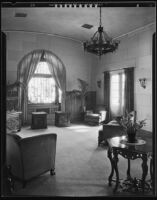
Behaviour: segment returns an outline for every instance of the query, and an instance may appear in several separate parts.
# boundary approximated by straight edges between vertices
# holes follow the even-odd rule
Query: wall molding
[[[78,40],[74,38],[66,36],[56,34],[43,32],[32,31],[20,30],[15,30],[7,29],[9,30],[5,29],[7,30],[2,30],[2,31],[7,33],[10,32],[8,33],[12,32],[25,33],[33,34],[46,35],[50,35],[50,36],[62,38],[74,41],[78,43],[81,43],[82,45],[82,41],[80,40]]]
[[[81,44],[85,41],[80,40],[70,37],[57,34],[50,33],[44,32],[31,31],[21,30],[15,30],[7,29],[9,30],[5,29],[7,30],[2,30],[2,31],[7,33],[8,32],[12,32],[27,33],[34,34],[45,35],[49,35],[55,37],[62,38],[74,41],[80,44]],[[142,31],[144,31],[151,26],[155,25],[156,23],[157,22],[153,22],[151,23],[146,25],[139,28],[135,29],[134,30],[127,33],[121,35],[117,37],[112,38],[114,39],[117,39],[129,36],[129,35],[138,33]]]
[[[139,28],[135,29],[134,30],[127,33],[126,33],[112,39],[117,39],[129,36],[129,35],[138,33],[143,31],[147,31],[145,30],[151,26],[155,25],[157,23],[155,22],[148,24]]]

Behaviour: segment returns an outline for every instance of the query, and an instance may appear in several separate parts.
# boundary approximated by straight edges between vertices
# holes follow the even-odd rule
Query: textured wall
[[[144,30],[125,37],[120,40],[119,48],[116,52],[107,54],[101,57],[101,60],[97,59],[98,64],[97,68],[92,75],[93,79],[93,88],[95,87],[97,92],[97,101],[99,104],[103,104],[103,71],[118,69],[128,67],[135,67],[135,83],[134,81],[135,86],[134,91],[135,99],[135,110],[137,110],[137,117],[139,120],[147,118],[147,124],[144,128],[145,130],[152,131],[152,36],[155,31],[155,27],[153,26]],[[147,86],[144,90],[140,85],[138,79],[143,77],[147,78]],[[96,85],[96,80],[102,80],[102,87],[98,88]]]

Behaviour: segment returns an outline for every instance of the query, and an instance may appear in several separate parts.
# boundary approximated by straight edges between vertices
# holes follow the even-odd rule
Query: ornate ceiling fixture
[[[101,5],[100,8],[100,24],[98,28],[98,31],[96,31],[91,39],[91,41],[88,41],[83,43],[84,48],[84,52],[85,51],[98,55],[99,57],[104,54],[115,51],[118,47],[119,41],[115,40],[113,42],[113,39],[109,37],[105,31],[103,31],[103,27],[100,25],[102,25],[101,22]]]

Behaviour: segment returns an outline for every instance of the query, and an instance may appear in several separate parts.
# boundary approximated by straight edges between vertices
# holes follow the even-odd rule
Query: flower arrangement
[[[120,126],[122,126],[127,133],[136,133],[136,131],[140,129],[144,126],[145,126],[146,122],[145,123],[146,119],[138,121],[137,123],[136,118],[136,111],[133,111],[129,113],[126,110],[126,116],[123,116],[119,117],[116,119]]]

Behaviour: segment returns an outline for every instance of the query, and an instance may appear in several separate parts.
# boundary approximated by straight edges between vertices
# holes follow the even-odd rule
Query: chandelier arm
[[[91,39],[92,40],[88,42],[88,41],[84,43],[84,50],[90,53],[92,53],[99,56],[99,57],[104,54],[115,51],[118,47],[119,41],[114,42],[111,37],[110,38],[104,30],[103,32],[103,27],[101,25],[101,5],[100,8],[100,26],[99,26],[97,31],[96,31]]]
[[[93,36],[92,39],[93,40],[96,35],[98,32],[99,31],[96,31]]]
[[[111,41],[112,39],[112,38],[108,36],[108,34],[104,31],[103,30],[104,38],[108,40],[106,41]]]

